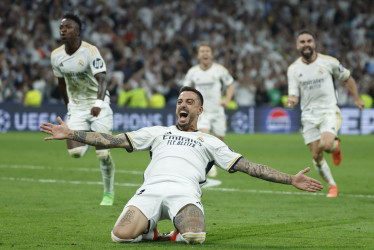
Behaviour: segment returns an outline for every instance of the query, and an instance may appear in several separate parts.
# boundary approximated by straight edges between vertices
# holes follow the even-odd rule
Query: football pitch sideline
[[[116,165],[115,186],[116,197],[115,204],[110,207],[99,206],[102,195],[101,171],[93,148],[82,159],[73,159],[68,155],[64,141],[43,141],[44,135],[40,133],[12,133],[0,134],[0,186],[1,190],[0,215],[0,248],[93,249],[115,248],[158,249],[188,249],[192,248],[241,249],[374,249],[374,189],[371,185],[374,174],[373,162],[374,158],[372,151],[374,136],[342,136],[342,146],[343,160],[340,166],[336,167],[332,164],[331,155],[324,154],[339,188],[340,194],[338,198],[326,198],[327,186],[319,193],[309,193],[298,190],[290,186],[272,183],[256,179],[241,173],[230,174],[219,170],[217,177],[209,180],[203,191],[202,202],[205,210],[207,238],[202,246],[189,246],[182,243],[164,242],[143,242],[124,246],[110,242],[110,232],[123,207],[143,181],[142,174],[149,160],[149,152],[140,152],[128,153],[120,148],[111,150]],[[304,145],[300,134],[277,135],[269,134],[240,135],[228,134],[226,141],[229,146],[251,161],[268,165],[280,171],[295,174],[300,170],[308,166],[312,167],[308,175],[323,182],[311,163],[311,155],[308,148]],[[174,229],[171,221],[161,221],[158,228],[163,234]]]

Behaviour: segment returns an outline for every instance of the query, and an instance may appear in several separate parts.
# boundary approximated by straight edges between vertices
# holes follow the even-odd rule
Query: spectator
[[[2,97],[1,101],[9,100],[22,102],[25,93],[21,87],[23,77],[34,79],[33,70],[37,64],[44,68],[50,69],[49,60],[51,49],[58,47],[59,39],[58,28],[59,22],[58,18],[67,12],[73,11],[83,16],[86,23],[83,27],[82,34],[83,39],[98,46],[105,60],[109,71],[121,70],[126,77],[122,82],[128,81],[148,60],[153,75],[144,74],[149,89],[145,88],[149,99],[153,89],[165,96],[168,102],[173,94],[174,85],[180,87],[180,81],[189,67],[197,63],[193,55],[197,42],[204,40],[212,44],[217,62],[225,65],[233,75],[248,72],[252,81],[260,79],[264,85],[274,84],[270,73],[274,72],[276,81],[281,84],[280,89],[284,96],[284,79],[278,78],[285,75],[288,66],[295,58],[293,32],[305,28],[319,30],[318,45],[321,51],[339,58],[350,71],[363,77],[356,80],[361,93],[369,91],[369,85],[365,77],[366,71],[373,77],[374,10],[372,1],[318,1],[306,0],[301,2],[292,0],[278,1],[206,1],[202,2],[186,1],[130,1],[78,1],[20,1],[2,0],[0,4],[0,48],[2,89],[4,89],[4,79],[7,79],[6,98]],[[46,101],[55,101],[58,96],[54,93],[56,82],[50,80],[48,75],[43,75],[47,85],[45,96]],[[347,100],[341,100],[342,105],[352,105],[352,99],[349,95]],[[113,100],[116,100],[121,88],[113,88]],[[328,29],[333,25],[335,29]],[[158,75],[162,77],[160,82]]]
[[[24,100],[24,106],[27,107],[40,107],[42,102],[42,94],[39,90],[31,88],[26,92]]]

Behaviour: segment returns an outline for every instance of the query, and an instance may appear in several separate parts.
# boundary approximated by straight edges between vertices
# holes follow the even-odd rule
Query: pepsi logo
[[[287,112],[287,111],[281,108],[274,108],[269,112],[266,118],[266,127],[267,131],[272,132],[281,132],[290,131],[291,127],[291,120],[290,116]]]

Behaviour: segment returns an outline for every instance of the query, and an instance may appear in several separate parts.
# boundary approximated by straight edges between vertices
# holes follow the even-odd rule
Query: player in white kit
[[[183,87],[178,98],[176,112],[178,122],[176,126],[164,127],[159,126],[143,128],[137,131],[114,135],[92,132],[77,131],[69,129],[59,116],[58,121],[60,125],[44,123],[40,126],[42,132],[52,135],[44,140],[63,139],[69,139],[92,145],[99,145],[109,148],[124,148],[129,152],[147,150],[151,151],[151,160],[144,174],[144,182],[125,206],[123,211],[115,224],[111,234],[113,241],[121,243],[132,242],[137,242],[141,240],[162,240],[183,241],[187,243],[203,243],[206,237],[203,205],[200,200],[202,191],[200,187],[206,180],[206,172],[210,165],[214,163],[223,170],[231,173],[239,171],[268,181],[292,185],[299,189],[314,192],[323,188],[320,182],[304,175],[311,169],[307,168],[295,175],[291,175],[277,171],[267,166],[250,162],[239,154],[233,151],[223,142],[216,137],[197,130],[197,121],[203,110],[203,97],[196,89],[189,87]],[[157,222],[163,219],[169,219],[173,221],[176,230],[169,236],[161,236],[157,230]]]
[[[58,79],[59,88],[61,92],[68,111],[68,118],[67,123],[70,128],[75,130],[90,131],[94,131],[111,134],[113,129],[113,113],[110,107],[109,100],[109,93],[107,90],[107,84],[105,80],[106,68],[105,62],[96,47],[80,39],[81,27],[81,22],[78,16],[71,14],[65,14],[60,25],[60,34],[61,40],[64,44],[52,52],[51,57],[51,63],[54,74]],[[114,201],[114,175],[115,167],[109,149],[97,146],[96,151],[97,158],[99,159],[104,185],[104,191],[103,198],[100,205],[112,205]],[[88,145],[77,141],[67,140],[68,151],[71,156],[77,158],[82,157],[88,149]]]
[[[348,71],[336,58],[316,52],[316,46],[313,34],[309,31],[305,30],[299,33],[296,40],[297,49],[302,56],[289,66],[287,74],[288,78],[288,93],[287,108],[293,108],[298,102],[300,96],[301,119],[305,144],[308,145],[312,154],[314,165],[321,176],[329,184],[329,192],[326,197],[337,197],[338,193],[338,188],[333,178],[329,167],[323,155],[323,152],[332,153],[334,165],[339,165],[342,159],[342,154],[340,148],[340,142],[337,136],[342,120],[339,108],[337,106],[337,98],[334,83],[334,77],[346,83],[347,88],[353,96],[357,107],[361,110],[364,105],[358,93],[356,83]]]
[[[204,98],[204,110],[198,121],[198,128],[201,132],[208,133],[212,132],[216,136],[223,141],[226,133],[226,118],[224,110],[227,107],[233,96],[234,92],[233,78],[225,67],[217,63],[213,63],[213,52],[211,46],[204,42],[199,44],[198,49],[198,56],[199,64],[192,67],[187,73],[184,80],[183,85],[193,87],[200,91]],[[208,175],[214,178],[217,174],[217,170],[214,165],[213,165]],[[222,100],[222,90],[226,91],[225,100]]]

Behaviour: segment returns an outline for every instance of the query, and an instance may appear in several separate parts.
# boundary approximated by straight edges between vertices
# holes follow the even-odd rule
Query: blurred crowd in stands
[[[183,79],[190,66],[197,64],[196,49],[200,41],[207,41],[212,45],[216,62],[224,65],[231,73],[235,80],[235,101],[238,106],[282,106],[282,96],[287,95],[287,67],[299,56],[295,50],[295,33],[304,28],[310,29],[316,33],[318,51],[338,58],[345,67],[349,69],[356,80],[361,94],[374,98],[374,2],[365,0],[263,0],[101,0],[0,0],[0,102],[27,103],[27,95],[38,94],[44,103],[63,103],[50,64],[50,53],[59,46],[59,27],[62,15],[70,11],[81,17],[83,24],[82,39],[98,47],[107,65],[108,88],[111,94],[112,104],[122,107],[162,107],[163,103],[174,106]],[[339,106],[351,106],[355,103],[341,82],[336,82],[339,98]]]

